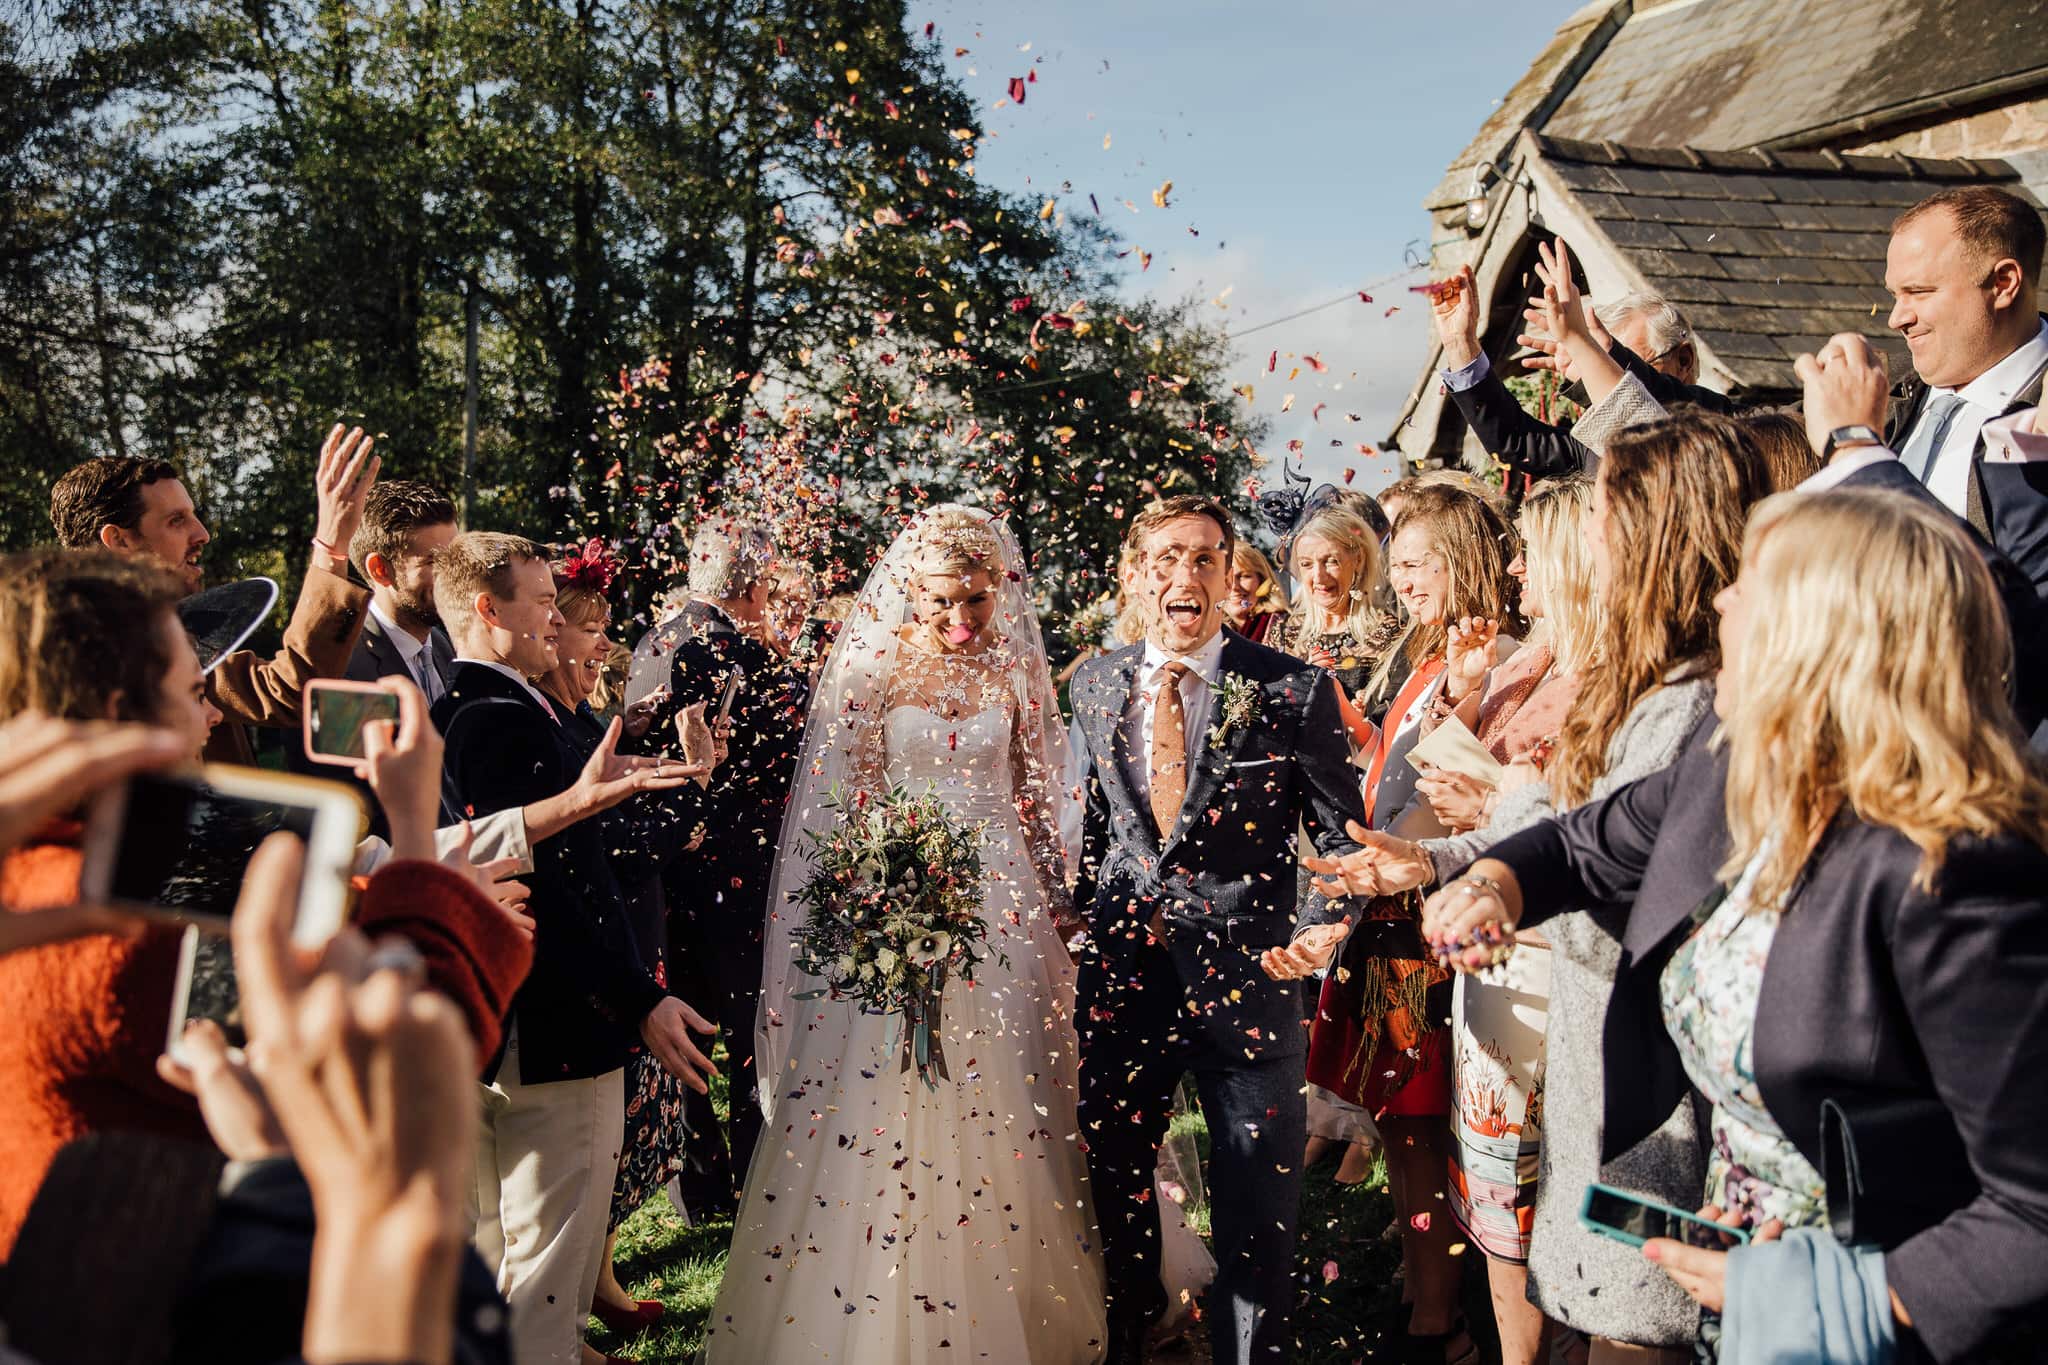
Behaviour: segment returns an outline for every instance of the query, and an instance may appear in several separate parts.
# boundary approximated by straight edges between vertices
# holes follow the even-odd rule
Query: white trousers
[[[480,1088],[482,1119],[475,1183],[475,1246],[496,1273],[498,1288],[510,1307],[515,1365],[580,1365],[582,1337],[599,1273],[624,1129],[623,1069],[590,1079],[526,1084],[521,1079],[516,1028],[494,1083]]]

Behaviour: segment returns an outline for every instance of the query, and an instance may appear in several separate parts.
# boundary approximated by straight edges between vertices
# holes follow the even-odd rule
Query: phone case
[[[343,679],[315,679],[308,683],[302,698],[301,735],[302,749],[306,758],[313,763],[351,768],[362,762],[360,758],[318,753],[314,747],[314,719],[316,708],[314,694],[321,691],[332,692],[368,693],[386,696],[392,695],[376,684]]]
[[[1751,1240],[1746,1230],[1713,1223],[1698,1215],[1628,1191],[1596,1183],[1588,1185],[1581,1202],[1579,1220],[1582,1226],[1593,1232],[1632,1247],[1642,1247],[1646,1239],[1594,1219],[1590,1214],[1595,1195],[1606,1194],[1664,1214],[1728,1237],[1740,1245]]]

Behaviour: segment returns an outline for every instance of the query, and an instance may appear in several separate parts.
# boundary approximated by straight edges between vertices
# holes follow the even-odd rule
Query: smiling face
[[[1264,582],[1263,575],[1249,569],[1240,569],[1232,575],[1230,594],[1225,599],[1223,609],[1225,615],[1232,625],[1242,627],[1256,614],[1259,594]]]
[[[1452,586],[1448,564],[1436,547],[1426,526],[1411,521],[1395,533],[1391,549],[1390,576],[1396,595],[1413,619],[1422,625],[1438,625],[1445,620]]]
[[[548,564],[542,559],[515,560],[510,572],[514,591],[504,596],[488,592],[477,595],[476,615],[490,627],[494,653],[505,665],[530,678],[543,676],[558,664],[560,639],[565,622],[556,606],[556,591]]]
[[[1931,387],[1958,388],[1980,376],[2012,349],[2003,339],[2002,319],[2009,310],[1999,307],[2000,289],[1988,262],[1959,237],[1954,213],[1941,208],[1912,219],[1893,234],[1887,251],[1886,286],[1895,301],[1887,322],[1905,337],[1917,375]]]
[[[1721,658],[1721,672],[1715,699],[1716,713],[1725,719],[1734,700],[1732,679],[1736,676],[1748,630],[1750,614],[1745,592],[1744,573],[1749,570],[1756,546],[1762,542],[1759,536],[1751,545],[1736,578],[1713,597],[1713,606],[1719,616],[1718,630]]]
[[[440,623],[433,597],[435,555],[457,535],[456,524],[448,522],[418,528],[407,535],[405,549],[392,560],[374,553],[366,558],[364,567],[373,589],[400,625],[423,633]]]
[[[559,689],[569,700],[579,703],[587,700],[595,688],[613,645],[608,635],[610,621],[608,611],[602,611],[587,621],[579,622],[565,619],[558,633],[556,666],[551,670],[551,677],[560,685]]]
[[[188,594],[199,592],[205,575],[200,565],[201,552],[211,537],[197,516],[196,509],[181,480],[163,478],[141,486],[139,491],[143,512],[133,533],[110,525],[102,535],[103,541],[119,552],[148,554],[178,574]]]
[[[1293,553],[1294,573],[1327,622],[1344,617],[1351,610],[1353,585],[1358,572],[1360,556],[1336,539],[1318,534],[1303,536]]]
[[[1602,597],[1606,595],[1610,574],[1610,557],[1608,544],[1609,508],[1604,474],[1596,474],[1588,508],[1583,521],[1585,543],[1594,571],[1595,582]]]
[[[1148,640],[1170,655],[1183,655],[1202,648],[1223,626],[1222,602],[1230,587],[1230,553],[1223,528],[1205,514],[1176,517],[1157,526],[1146,537],[1142,596],[1148,605]]]
[[[912,600],[912,619],[923,632],[925,643],[939,653],[977,653],[990,643],[989,628],[997,609],[997,595],[994,575],[987,570],[973,569],[960,574],[934,573],[921,576]]]
[[[1508,566],[1508,573],[1519,586],[1518,601],[1521,614],[1526,618],[1532,620],[1542,617],[1545,613],[1540,583],[1531,576],[1526,548],[1519,548]],[[1520,547],[1526,547],[1531,530],[1524,522],[1518,525]]]

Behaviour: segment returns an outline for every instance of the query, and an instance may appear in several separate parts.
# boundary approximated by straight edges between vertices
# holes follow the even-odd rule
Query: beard
[[[399,618],[399,624],[424,630],[435,628],[442,624],[430,593],[425,595],[414,589],[394,584],[392,590],[395,613]]]

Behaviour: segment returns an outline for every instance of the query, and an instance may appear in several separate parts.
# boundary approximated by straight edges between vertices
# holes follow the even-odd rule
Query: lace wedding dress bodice
[[[1014,821],[1017,815],[1010,760],[1012,728],[1009,708],[990,708],[954,721],[914,703],[892,707],[885,718],[886,749],[885,776],[888,783],[905,787],[914,794],[932,791],[955,818],[966,820]]]

